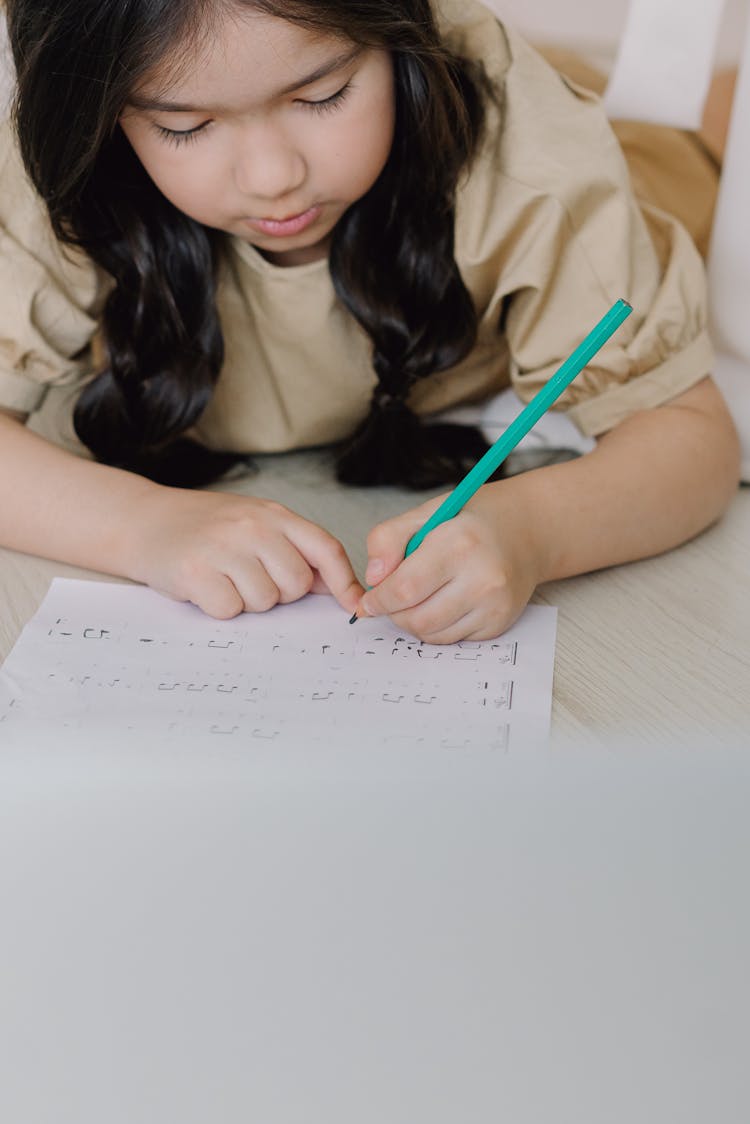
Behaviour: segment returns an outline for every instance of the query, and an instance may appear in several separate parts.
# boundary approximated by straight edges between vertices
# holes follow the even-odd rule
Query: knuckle
[[[498,604],[505,600],[509,594],[511,586],[509,575],[503,570],[496,570],[487,580],[482,591],[482,597],[486,599],[493,604]]]
[[[177,596],[183,600],[192,600],[192,595],[205,578],[206,568],[204,563],[192,555],[180,557],[175,566],[173,588]]]
[[[279,603],[280,595],[278,589],[273,589],[268,588],[257,591],[252,598],[252,604],[247,607],[249,611],[262,612],[266,612],[277,605]]]
[[[422,643],[433,645],[440,645],[450,642],[445,634],[439,631],[426,631],[423,629],[418,631],[414,630],[415,635]]]
[[[266,520],[252,515],[240,529],[242,536],[242,544],[251,547],[254,552],[271,544],[278,537],[278,530]]]
[[[326,543],[327,549],[332,561],[338,564],[346,560],[347,556],[346,551],[342,543],[338,539],[328,534]]]
[[[300,597],[307,595],[313,588],[315,580],[315,575],[312,569],[308,568],[305,574],[301,575],[297,588],[297,596]]]
[[[279,526],[280,518],[288,514],[288,510],[275,501],[264,501],[260,507],[254,506],[243,511],[241,517],[237,522],[237,526],[243,536],[249,536],[253,540],[267,540],[279,534]]]
[[[237,616],[243,611],[244,605],[241,597],[235,588],[228,586],[224,587],[213,587],[205,591],[203,595],[195,599],[194,603],[208,615],[216,619],[227,620]]]
[[[266,512],[277,515],[287,514],[288,510],[284,505],[274,500],[263,500],[263,510]]]
[[[298,600],[308,594],[312,588],[314,581],[314,574],[309,568],[306,574],[299,574],[291,576],[285,581],[281,590],[279,599],[281,603],[288,603]]]
[[[217,599],[216,602],[207,607],[201,606],[207,614],[217,619],[224,620],[232,619],[242,613],[244,606],[239,598],[233,599],[227,598],[225,599]]]
[[[369,555],[377,553],[386,546],[387,532],[382,524],[373,528],[368,534],[366,538],[366,544]]]
[[[428,637],[433,637],[439,633],[443,627],[444,621],[441,614],[434,610],[426,609],[419,614],[418,621],[413,622],[417,628],[420,639],[424,640]]]
[[[433,623],[421,618],[416,621],[412,616],[405,625],[408,631],[412,633],[419,641],[429,644],[442,644],[441,635],[442,622]]]
[[[428,637],[432,638],[430,631],[424,627],[421,622],[418,626],[415,622],[403,622],[403,626],[407,632],[411,633],[415,638],[421,642],[429,642]]]
[[[494,639],[500,636],[509,625],[497,620],[494,624],[487,624],[483,627],[479,629],[473,634],[472,638],[481,641]]]
[[[415,581],[408,577],[398,575],[393,578],[391,586],[391,591],[394,597],[398,602],[406,605],[410,605],[414,604],[417,597]]]
[[[479,536],[475,530],[470,526],[463,526],[457,530],[452,546],[453,550],[463,557],[471,556],[476,551],[480,544]]]

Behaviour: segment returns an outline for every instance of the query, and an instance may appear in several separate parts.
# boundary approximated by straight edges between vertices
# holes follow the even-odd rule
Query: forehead
[[[246,97],[250,94],[262,101],[299,81],[319,67],[340,59],[342,66],[355,49],[353,42],[344,36],[308,27],[247,7],[232,6],[203,18],[200,23],[187,29],[180,43],[173,46],[139,83],[133,93],[139,97],[168,97],[173,100],[212,101],[219,94],[241,87]]]

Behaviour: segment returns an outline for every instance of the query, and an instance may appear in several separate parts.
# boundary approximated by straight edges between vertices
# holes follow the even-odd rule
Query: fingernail
[[[385,568],[384,562],[380,559],[371,559],[368,563],[365,575],[366,581],[371,584],[375,583],[382,575]]]

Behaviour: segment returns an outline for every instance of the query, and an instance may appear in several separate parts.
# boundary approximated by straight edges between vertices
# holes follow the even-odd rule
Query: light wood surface
[[[540,587],[533,600],[559,609],[552,722],[553,741],[582,743],[628,737],[645,744],[666,744],[684,739],[695,745],[734,743],[750,735],[750,489],[740,488],[725,518],[701,536],[664,556]],[[318,451],[258,459],[259,473],[222,485],[223,489],[274,498],[326,527],[343,541],[360,575],[365,571],[367,531],[380,520],[392,516],[417,502],[416,496],[396,489],[349,489],[335,483],[327,455]],[[22,629],[41,602],[53,576],[117,579],[0,549],[0,658],[5,658]]]

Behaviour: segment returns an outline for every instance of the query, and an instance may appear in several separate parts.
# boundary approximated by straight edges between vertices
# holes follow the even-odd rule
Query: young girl
[[[7,127],[0,148],[0,408],[0,542],[8,546],[135,579],[223,618],[329,589],[348,613],[381,614],[430,643],[495,637],[520,614],[538,583],[661,552],[695,534],[720,515],[737,484],[738,454],[733,426],[711,378],[702,262],[684,228],[662,211],[635,203],[624,159],[596,98],[565,79],[474,0],[327,0],[7,0],[9,27],[18,80],[13,132]],[[619,296],[632,302],[635,312],[559,402],[582,431],[599,439],[593,453],[485,485],[457,518],[436,529],[407,561],[404,545],[441,500],[431,500],[371,531],[365,595],[340,544],[301,515],[264,500],[191,489],[251,453],[342,442],[337,471],[349,483],[451,484],[480,451],[470,433],[419,424],[418,416],[493,394],[510,382],[528,400]]]

